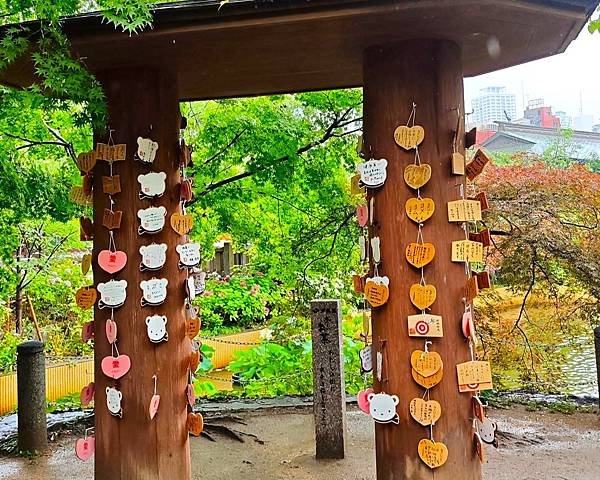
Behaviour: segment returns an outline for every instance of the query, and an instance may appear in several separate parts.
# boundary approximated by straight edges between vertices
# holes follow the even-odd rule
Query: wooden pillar
[[[126,303],[113,313],[118,329],[118,351],[131,357],[131,370],[119,380],[110,379],[101,372],[101,360],[112,352],[105,333],[105,322],[110,316],[110,309],[95,309],[95,435],[96,439],[95,466],[95,480],[123,480],[190,479],[189,445],[186,424],[186,389],[190,344],[185,335],[184,300],[185,273],[178,268],[178,255],[174,247],[185,240],[172,230],[169,223],[170,215],[179,209],[178,139],[180,119],[176,78],[167,72],[136,68],[104,72],[98,75],[107,95],[110,127],[114,143],[127,143],[127,161],[113,163],[114,175],[120,175],[121,192],[115,195],[115,210],[123,211],[121,226],[115,233],[116,248],[127,253],[128,259],[124,269],[112,277],[93,263],[95,284],[108,281],[111,277],[128,280]],[[94,171],[94,259],[98,258],[99,251],[108,248],[109,232],[102,224],[104,208],[109,208],[109,196],[102,191],[102,175],[109,175],[109,165],[99,160]],[[138,235],[137,211],[142,207],[166,206],[167,214],[164,230],[156,235]],[[168,293],[165,303],[157,307],[141,307],[140,281],[153,278],[168,278]],[[151,171],[166,171],[166,190],[163,196],[154,200],[139,200],[138,175]],[[139,247],[154,242],[167,244],[167,262],[161,270],[154,272],[140,272]],[[147,336],[145,317],[154,314],[167,315],[168,342],[153,344]],[[155,161],[151,166],[134,160],[138,136],[150,138],[160,144]],[[122,392],[122,419],[112,416],[106,406],[106,389],[110,385]],[[153,377],[157,374],[157,393],[161,396],[158,412],[154,420],[150,420],[148,410],[154,387]],[[96,136],[95,141],[108,142],[107,135]]]
[[[343,345],[341,308],[340,300],[311,300],[312,343],[313,349],[314,410],[315,422],[316,458],[321,459],[343,459],[345,455],[346,413],[346,406],[343,355],[342,351]]]
[[[457,106],[463,113],[463,85],[460,47],[448,41],[422,40],[369,48],[364,55],[364,128],[365,150],[371,158],[388,160],[386,184],[375,191],[375,219],[378,225],[370,234],[381,237],[381,263],[379,273],[390,278],[390,298],[386,305],[373,310],[373,343],[376,349],[382,340],[387,340],[384,376],[390,380],[374,387],[400,397],[398,408],[400,424],[376,424],[377,480],[408,479],[464,480],[481,479],[480,466],[474,453],[471,426],[471,394],[459,394],[456,375],[456,364],[470,359],[466,342],[461,333],[460,322],[463,311],[462,297],[466,280],[463,264],[451,262],[451,241],[465,238],[459,225],[448,223],[446,202],[458,199],[460,178],[451,174],[451,161],[453,134],[457,124]],[[404,151],[394,141],[394,128],[407,123],[414,101],[416,105],[416,123],[425,128],[425,138],[419,149],[421,162],[431,164],[432,178],[421,190],[421,196],[434,198],[436,212],[423,226],[424,241],[434,243],[436,250],[435,260],[424,268],[426,280],[437,288],[437,299],[430,313],[443,316],[444,338],[433,339],[432,351],[439,352],[444,362],[444,379],[431,390],[431,398],[441,402],[442,416],[433,429],[435,440],[445,442],[450,453],[445,465],[432,472],[419,458],[417,448],[419,440],[429,437],[429,428],[418,425],[409,414],[409,404],[412,398],[423,396],[424,390],[412,380],[410,359],[411,351],[424,348],[424,340],[408,337],[407,316],[418,313],[409,300],[409,287],[420,280],[420,272],[407,263],[404,252],[408,243],[417,241],[417,225],[407,218],[404,208],[406,200],[417,195],[403,181],[403,168],[414,161],[414,151]],[[463,139],[459,137],[458,150],[464,153]]]

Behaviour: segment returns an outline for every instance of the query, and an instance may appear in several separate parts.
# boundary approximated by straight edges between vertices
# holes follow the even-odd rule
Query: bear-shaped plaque
[[[490,418],[485,417],[483,422],[476,418],[477,430],[482,441],[488,444],[492,445],[497,448],[498,446],[497,440],[496,438],[497,424],[489,419]]]
[[[162,304],[165,300],[167,296],[167,290],[168,280],[163,278],[163,279],[152,278],[151,280],[145,280],[140,282],[140,288],[142,289],[143,295],[141,301],[142,307],[149,305],[154,306]]]
[[[138,137],[137,141],[138,147],[134,158],[145,163],[152,163],[155,159],[158,148],[158,143],[146,138]]]
[[[164,194],[166,187],[165,181],[166,179],[166,172],[150,172],[148,173],[139,175],[137,178],[140,188],[139,196],[140,200],[151,198],[156,198],[160,197]]]
[[[100,294],[100,299],[98,303],[98,308],[117,308],[123,305],[126,299],[127,280],[111,280],[105,283],[98,283],[97,290]]]
[[[357,168],[360,175],[360,183],[364,186],[371,188],[376,188],[383,185],[387,177],[387,170],[386,168],[388,163],[386,159],[377,160],[373,159],[366,162],[357,164]]]
[[[141,235],[145,233],[152,234],[160,232],[163,228],[165,224],[166,213],[166,209],[163,205],[158,207],[150,207],[138,210],[137,215],[140,220],[140,225],[137,233]]]
[[[373,419],[378,423],[390,423],[399,424],[399,417],[395,410],[399,402],[398,396],[394,395],[389,395],[385,393],[370,393],[368,396],[369,408],[369,412]]]
[[[122,418],[122,406],[121,408],[122,393],[113,387],[106,387],[106,395],[107,407],[111,415]]]
[[[176,246],[176,251],[178,252],[180,260],[179,263],[179,268],[192,268],[196,266],[200,263],[200,245],[196,243],[187,243],[185,244],[181,244]]]
[[[155,343],[159,343],[164,341],[168,341],[168,333],[166,329],[167,317],[163,315],[154,315],[146,317],[147,333],[149,338],[151,342]]]
[[[167,245],[163,243],[161,244],[152,243],[152,244],[146,246],[142,246],[138,249],[142,259],[139,270],[144,271],[148,270],[153,271],[160,270],[164,265],[166,261],[166,257]]]

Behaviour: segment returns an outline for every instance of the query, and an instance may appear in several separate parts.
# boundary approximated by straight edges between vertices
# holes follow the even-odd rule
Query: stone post
[[[341,323],[341,309],[339,300],[313,300],[311,306],[314,390],[314,408],[316,439],[316,458],[321,459],[343,459],[345,454],[346,411],[345,390],[342,347],[343,343]]]
[[[46,404],[45,372],[45,363],[44,344],[39,341],[27,341],[17,346],[17,378],[18,400],[18,451],[40,453],[46,449],[47,445]]]

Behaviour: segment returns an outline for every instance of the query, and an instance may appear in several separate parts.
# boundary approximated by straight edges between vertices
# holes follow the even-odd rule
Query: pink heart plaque
[[[113,274],[118,272],[124,268],[127,262],[127,255],[125,252],[117,250],[118,251],[102,250],[98,255],[98,264],[106,273]]]
[[[110,319],[109,318],[106,322],[105,329],[107,339],[110,344],[112,344],[116,341],[117,337],[117,323]]]
[[[156,394],[152,396],[149,407],[149,414],[151,421],[155,416],[159,407],[160,399],[160,395]]]
[[[188,404],[192,407],[194,406],[195,402],[195,395],[194,391],[193,386],[192,384],[188,384],[186,389],[186,393]]]
[[[76,441],[76,447],[75,449],[77,458],[83,461],[87,461],[94,454],[95,448],[95,438],[91,436],[86,438],[81,438]]]
[[[370,403],[367,397],[375,391],[371,388],[367,389],[359,392],[357,396],[358,405],[361,411],[368,414],[370,413]]]
[[[83,323],[81,337],[83,343],[86,343],[94,338],[94,328],[93,321]]]
[[[101,368],[104,374],[109,377],[114,379],[118,379],[122,377],[130,370],[131,366],[131,361],[127,355],[123,355],[123,354],[116,357],[110,355],[104,358],[101,363]]]
[[[90,404],[94,397],[95,389],[95,384],[96,383],[92,382],[82,388],[80,395],[80,399],[82,406],[86,406]]]
[[[361,228],[363,228],[367,225],[369,218],[369,213],[368,208],[366,204],[361,204],[357,206],[356,211],[356,215],[358,223]]]

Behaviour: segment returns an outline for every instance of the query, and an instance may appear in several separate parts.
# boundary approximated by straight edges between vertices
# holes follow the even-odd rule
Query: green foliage
[[[595,18],[591,19],[589,24],[588,25],[588,29],[590,33],[599,32],[600,32],[600,14],[598,14]],[[600,9],[596,11],[600,13]]]
[[[254,274],[235,274],[222,280],[216,279],[209,279],[206,283],[206,290],[199,300],[201,311],[202,324],[203,332],[209,334],[223,333],[233,328],[237,331],[259,325],[272,315],[272,309],[277,307],[281,299],[281,292],[278,286],[271,278],[260,273]]]
[[[361,93],[357,90],[348,90],[185,104],[182,109],[188,119],[187,140],[194,148],[195,165],[191,172],[195,181],[196,203],[192,206],[199,230],[205,232],[204,240],[209,247],[219,234],[228,233],[233,238],[236,251],[245,253],[250,257],[254,267],[281,281],[286,289],[294,289],[295,300],[302,304],[316,295],[334,296],[342,293],[347,286],[341,280],[358,267],[358,255],[354,245],[357,232],[352,222],[353,201],[348,192],[349,179],[358,159],[355,151],[356,133],[361,127]]]
[[[13,370],[16,364],[16,349],[18,344],[22,342],[21,338],[10,332],[5,332],[0,339],[0,373],[5,373]]]
[[[71,394],[63,396],[52,402],[48,402],[47,407],[47,413],[54,413],[77,410],[81,409],[80,392],[76,392]]]
[[[282,322],[276,329],[277,334],[271,340],[249,350],[237,352],[236,359],[228,366],[231,371],[238,374],[242,389],[241,395],[249,397],[270,397],[282,395],[308,395],[313,393],[312,359],[312,343],[305,328],[302,336],[296,334],[298,325],[309,325],[308,320],[300,321],[292,319],[287,323],[291,329],[286,335],[282,331]],[[344,339],[343,352],[346,393],[355,394],[367,384],[369,380],[360,375],[360,361],[358,353],[365,344],[355,339],[360,328],[360,320],[350,317],[343,322]],[[278,340],[279,336],[288,340]]]

